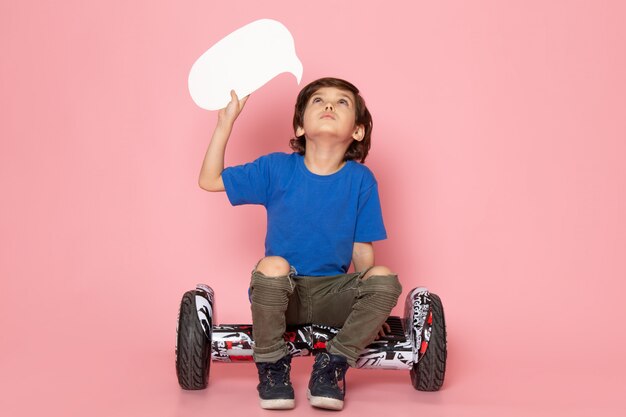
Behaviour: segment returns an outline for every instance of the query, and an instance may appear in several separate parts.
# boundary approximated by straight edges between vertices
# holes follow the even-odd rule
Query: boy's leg
[[[307,278],[311,287],[309,305],[314,307],[309,318],[310,322],[338,327],[343,327],[335,338],[327,344],[327,350],[333,354],[339,354],[346,357],[350,365],[354,366],[357,359],[363,349],[375,339],[381,327],[396,304],[402,290],[396,274],[392,273],[387,267],[376,266],[361,273],[356,273],[333,277],[315,277]]]
[[[356,361],[364,348],[376,339],[378,332],[397,302],[402,290],[398,277],[387,268],[376,266],[355,278],[355,298],[350,312],[337,336],[327,344],[327,351],[331,354],[340,355],[346,357],[348,363],[352,366],[356,366]]]
[[[286,327],[286,321],[285,316],[290,297],[295,288],[293,281],[291,268],[286,260],[280,257],[266,257],[259,262],[252,274],[250,287],[251,291],[250,297],[253,326],[253,336],[255,343],[253,355],[255,362],[275,362],[289,353],[284,340],[284,335]]]
[[[253,324],[253,336],[255,343],[253,355],[257,366],[259,377],[259,383],[257,387],[262,408],[271,409],[292,409],[295,405],[294,394],[290,379],[290,366],[291,358],[283,337],[286,325],[285,315],[290,297],[294,290],[294,286],[291,269],[286,260],[280,257],[265,257],[258,263],[252,275],[250,287],[250,296]]]
[[[310,305],[316,306],[312,316],[312,322],[336,326],[342,326],[342,330],[327,345],[327,353],[321,353],[317,355],[309,384],[308,398],[313,406],[337,410],[342,409],[345,392],[345,374],[349,365],[354,366],[361,351],[376,338],[377,333],[395,305],[401,292],[401,287],[396,275],[384,267],[376,267],[359,274],[349,274],[338,277],[326,277],[321,280],[313,279],[309,280],[312,286]]]

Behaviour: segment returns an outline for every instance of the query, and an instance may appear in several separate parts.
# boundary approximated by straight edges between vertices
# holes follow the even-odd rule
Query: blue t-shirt
[[[366,166],[354,161],[349,161],[337,172],[330,175],[318,175],[310,172],[304,163],[304,156],[297,154],[273,153],[246,164],[227,168],[223,171],[222,176],[229,201],[234,206],[244,204],[259,204],[265,206],[267,213],[267,231],[265,243],[265,256],[282,256],[296,269],[298,275],[315,276],[326,276],[346,273],[351,263],[353,243],[381,240],[386,238],[376,180],[373,174]]]

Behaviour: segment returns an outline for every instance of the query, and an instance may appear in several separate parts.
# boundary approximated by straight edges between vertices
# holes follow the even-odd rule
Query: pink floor
[[[87,314],[78,317],[73,308],[63,311],[49,312],[55,302],[42,302],[40,311],[35,304],[23,305],[23,326],[4,329],[0,409],[3,416],[116,416],[187,417],[229,413],[260,415],[272,414],[259,408],[255,390],[256,376],[254,364],[212,364],[208,390],[187,393],[178,387],[174,368],[175,300],[151,316],[145,313],[151,306],[145,304],[145,309],[117,303],[116,312],[88,311],[88,301],[98,308],[108,301],[96,298],[91,300],[77,301],[73,307]],[[602,340],[596,336],[588,346],[581,346],[579,361],[569,361],[569,355],[556,355],[539,340],[529,340],[525,350],[512,350],[505,333],[492,332],[480,337],[464,328],[468,323],[455,316],[455,307],[448,312],[449,352],[445,384],[440,392],[426,393],[415,391],[410,383],[408,371],[350,370],[347,379],[348,395],[344,415],[385,415],[389,413],[400,416],[624,416],[625,404],[624,359],[603,357],[593,346]],[[297,416],[325,413],[308,406],[305,394],[312,358],[298,358],[293,361],[292,378],[296,392]],[[47,321],[36,314],[48,310]]]

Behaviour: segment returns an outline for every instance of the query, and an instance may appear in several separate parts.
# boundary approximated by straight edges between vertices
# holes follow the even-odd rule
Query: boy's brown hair
[[[293,120],[294,133],[298,128],[303,126],[303,118],[306,107],[311,96],[319,89],[325,87],[332,87],[351,92],[354,96],[355,100],[355,124],[364,126],[364,135],[363,140],[359,141],[354,140],[347,149],[343,160],[356,160],[363,163],[369,151],[371,144],[371,134],[373,126],[373,120],[364,100],[359,93],[358,88],[349,82],[338,78],[327,77],[316,80],[310,83],[301,90],[297,98]],[[305,155],[306,143],[305,136],[303,135],[291,139],[289,144],[292,150],[302,155]]]

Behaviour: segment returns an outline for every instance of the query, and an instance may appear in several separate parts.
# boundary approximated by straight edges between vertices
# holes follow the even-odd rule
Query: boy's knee
[[[270,256],[260,260],[252,274],[249,292],[250,299],[253,305],[256,303],[268,306],[286,306],[288,302],[288,297],[294,292],[294,284],[290,275],[290,268],[289,264],[284,258],[277,256]]]
[[[384,294],[395,302],[402,292],[402,287],[396,274],[392,272],[389,268],[381,266],[377,266],[372,268],[363,276],[361,286],[363,293],[377,293]]]
[[[395,275],[390,269],[384,266],[374,266],[367,271],[361,279],[366,280],[371,277],[374,276],[386,276]]]
[[[255,268],[255,272],[259,272],[267,277],[278,277],[287,276],[290,271],[290,266],[286,259],[279,256],[269,256],[261,259]]]

